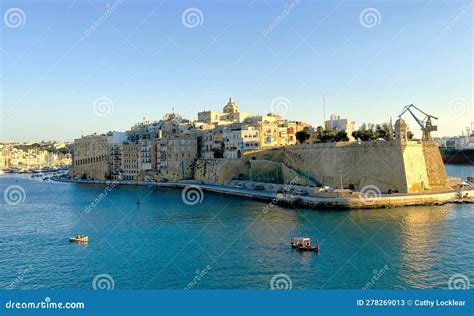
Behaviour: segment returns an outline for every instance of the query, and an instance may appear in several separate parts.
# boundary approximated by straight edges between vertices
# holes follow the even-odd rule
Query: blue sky
[[[272,111],[272,101],[280,97],[288,99],[283,114],[290,119],[304,120],[316,126],[323,122],[323,96],[326,95],[326,117],[333,113],[355,120],[358,125],[364,122],[384,122],[400,113],[404,105],[412,103],[438,118],[439,132],[434,136],[457,135],[474,120],[472,108],[473,90],[473,2],[429,0],[417,1],[250,1],[91,1],[8,1],[1,1],[1,99],[2,115],[0,141],[15,141],[58,139],[72,139],[83,134],[113,130],[125,130],[142,118],[159,119],[173,108],[184,116],[195,119],[197,111],[205,109],[221,110],[229,97],[233,97],[242,110],[263,114]],[[183,12],[190,8],[198,8],[197,24],[182,23]],[[106,115],[98,115],[93,103],[107,97]],[[21,9],[20,21],[7,21],[8,9]],[[418,136],[419,130],[412,118],[406,117],[410,127]],[[364,20],[366,8],[369,16]]]

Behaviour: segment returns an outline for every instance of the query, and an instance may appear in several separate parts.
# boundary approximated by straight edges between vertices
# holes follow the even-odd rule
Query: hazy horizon
[[[253,0],[223,3],[212,1],[113,1],[80,2],[76,1],[52,2],[15,1],[7,0],[0,3],[3,19],[1,29],[1,116],[0,141],[72,140],[87,134],[126,130],[143,119],[158,120],[165,114],[174,110],[189,119],[197,119],[197,112],[204,110],[221,111],[230,96],[234,99],[242,112],[261,114],[276,112],[289,119],[306,121],[315,127],[323,124],[323,118],[336,114],[360,124],[395,121],[405,105],[413,103],[424,111],[439,118],[433,123],[440,128],[432,137],[460,135],[474,120],[472,105],[473,95],[473,44],[472,17],[474,5],[472,1],[334,1],[315,2],[300,0],[261,2]],[[421,136],[420,129],[408,112],[404,117],[417,138]]]

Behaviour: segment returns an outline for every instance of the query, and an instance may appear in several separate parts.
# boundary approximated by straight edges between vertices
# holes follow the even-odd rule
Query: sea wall
[[[225,181],[235,179],[248,180],[250,171],[250,162],[246,160],[236,159],[232,160],[228,159],[198,159],[195,164],[194,176],[195,180],[209,183],[224,184]]]
[[[105,161],[101,161],[99,162],[87,163],[79,165],[75,165],[74,167],[69,169],[68,175],[71,176],[81,177],[85,175],[88,178],[93,178],[99,180],[103,180],[107,178],[108,172],[108,163]]]
[[[437,147],[431,142],[411,142],[403,143],[395,140],[388,141],[357,143],[306,144],[275,148],[267,150],[250,152],[246,154],[246,159],[265,160],[282,163],[294,173],[304,176],[308,180],[323,185],[327,185],[337,188],[343,187],[358,190],[372,186],[377,188],[382,192],[393,190],[405,193],[412,193],[435,189],[449,189],[447,175]],[[292,180],[284,178],[284,183]]]

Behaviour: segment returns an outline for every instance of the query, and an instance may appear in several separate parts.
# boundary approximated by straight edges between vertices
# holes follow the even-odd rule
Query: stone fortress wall
[[[250,152],[241,160],[229,160],[217,159],[209,160],[201,159],[196,163],[195,180],[211,183],[222,184],[227,180],[236,179],[265,182],[280,183],[289,183],[297,179],[297,183],[303,185],[327,185],[337,188],[341,188],[341,180],[344,188],[352,188],[359,191],[366,186],[376,186],[382,193],[393,190],[403,193],[412,193],[430,190],[446,190],[450,189],[447,175],[436,142],[422,142],[393,140],[367,143],[343,143],[309,144],[297,145]]]

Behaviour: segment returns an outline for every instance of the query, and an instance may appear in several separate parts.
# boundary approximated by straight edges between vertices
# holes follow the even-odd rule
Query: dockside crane
[[[431,136],[431,132],[433,131],[437,131],[437,125],[432,125],[432,123],[431,119],[439,119],[436,117],[426,113],[411,103],[410,105],[406,105],[399,116],[399,118],[408,111],[410,113],[421,128],[423,134],[422,139],[422,141],[430,141],[432,140]],[[422,120],[417,117],[413,112],[412,109],[416,110],[425,116]]]

